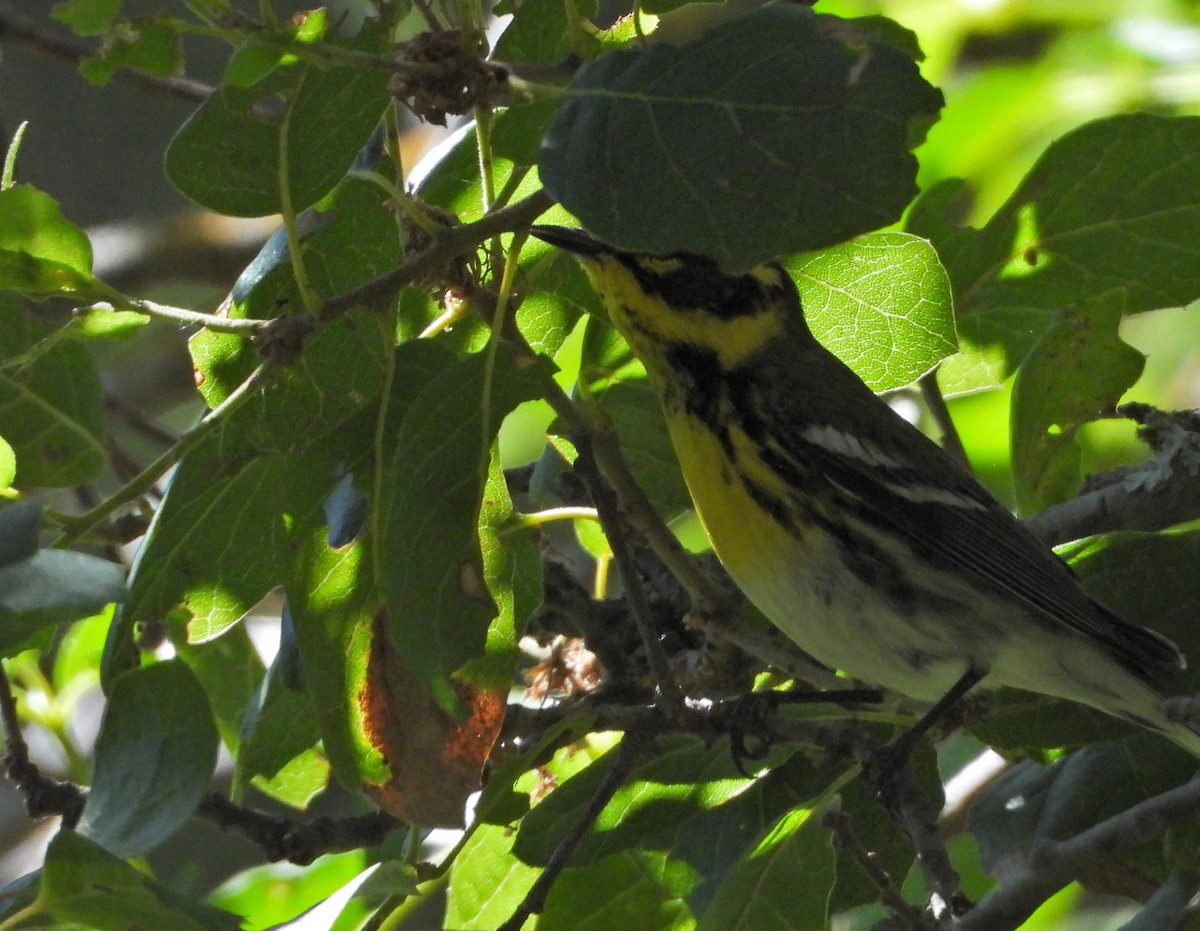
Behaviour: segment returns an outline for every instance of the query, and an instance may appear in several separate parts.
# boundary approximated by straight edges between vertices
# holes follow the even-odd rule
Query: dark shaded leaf
[[[294,63],[280,67],[248,88],[224,82],[178,132],[167,151],[165,167],[168,178],[188,197],[203,206],[233,216],[262,216],[280,211],[280,150],[286,144],[291,206],[298,211],[313,204],[337,185],[382,114],[389,100],[384,80],[373,69],[342,67],[321,68]],[[366,33],[356,43],[365,48],[375,40]]]
[[[375,520],[381,548],[377,567],[388,605],[388,624],[393,643],[446,711],[456,714],[457,700],[447,678],[465,663],[482,655],[488,628],[497,612],[484,580],[477,526],[491,442],[503,418],[519,402],[539,396],[545,371],[515,368],[510,352],[502,347],[493,360],[486,351],[455,362],[432,379],[398,418],[389,409],[387,421],[400,426],[394,445],[387,453],[387,466]],[[438,494],[430,496],[431,483],[437,483]],[[482,398],[491,401],[485,412]]]
[[[539,171],[548,191],[600,239],[629,250],[661,253],[684,251],[710,254],[731,271],[747,268],[778,255],[829,246],[895,221],[915,194],[916,161],[911,152],[942,106],[942,95],[923,80],[910,57],[854,23],[793,6],[772,6],[721,25],[687,46],[658,46],[639,52],[614,51],[586,65],[577,73],[547,133],[539,161]]]
[[[0,312],[5,318],[0,330],[0,361],[8,362],[0,372],[0,416],[5,440],[12,446],[17,462],[17,479],[20,487],[61,487],[86,483],[96,477],[108,458],[103,444],[104,428],[102,405],[103,390],[92,360],[83,346],[68,342],[51,343],[55,330],[32,318],[11,294],[0,294]]]
[[[120,857],[141,855],[158,845],[189,819],[207,789],[217,758],[218,737],[207,696],[196,677],[181,660],[172,660],[133,670],[116,678],[97,740],[93,779],[78,830]]]
[[[969,390],[996,384],[1013,372],[1062,308],[1069,310],[1108,295],[1117,295],[1124,314],[1184,305],[1200,295],[1200,166],[1192,156],[1200,144],[1200,118],[1134,114],[1093,121],[1055,141],[1024,178],[1018,188],[982,229],[964,229],[937,244],[953,284],[964,355],[948,361],[940,376],[947,391]],[[1011,320],[1024,318],[1027,326],[1013,326]]]
[[[134,929],[169,928],[173,931],[238,931],[243,925],[240,917],[190,899],[109,853],[82,835],[61,830],[50,843],[41,878],[39,906],[56,919],[55,927],[61,928],[69,921],[99,931],[130,931]]]

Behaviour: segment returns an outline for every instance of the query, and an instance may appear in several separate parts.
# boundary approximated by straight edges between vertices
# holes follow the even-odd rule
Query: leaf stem
[[[234,318],[201,312],[131,297],[120,292],[98,279],[95,284],[108,300],[91,306],[102,307],[106,302],[112,309],[129,310],[184,326],[200,326],[216,332],[250,336],[255,335],[267,327],[271,320],[252,318]]]
[[[297,228],[295,211],[290,188],[290,123],[296,98],[301,92],[305,78],[302,74],[294,92],[286,107],[280,124],[278,136],[278,180],[281,208],[281,215],[294,277],[305,310],[316,317],[321,307],[321,301],[311,283],[303,259],[304,244]]]
[[[514,515],[509,525],[500,531],[500,535],[504,535],[556,521],[565,520],[588,520],[595,521],[599,519],[595,508],[583,506],[563,506],[525,514]]]
[[[921,378],[918,382],[923,399],[941,434],[941,446],[961,465],[970,470],[970,463],[961,439],[958,433],[937,380],[937,369],[935,368]]]
[[[264,361],[244,381],[204,418],[119,490],[92,509],[65,522],[62,533],[53,545],[57,547],[65,547],[77,541],[120,507],[133,501],[145,494],[165,472],[210,434],[262,388],[277,376],[279,367]]]

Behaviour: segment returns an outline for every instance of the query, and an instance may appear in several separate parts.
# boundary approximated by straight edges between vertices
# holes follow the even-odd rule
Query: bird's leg
[[[890,745],[876,749],[868,765],[868,776],[875,785],[882,800],[887,803],[894,794],[892,790],[902,770],[906,767],[917,744],[965,695],[985,677],[985,671],[970,667],[949,689],[914,725]]]
[[[920,720],[891,745],[892,762],[901,766],[906,765],[917,742],[927,734],[933,726],[946,717],[947,713],[976,685],[985,677],[987,672],[969,667],[966,672],[953,684],[946,694],[931,707]]]

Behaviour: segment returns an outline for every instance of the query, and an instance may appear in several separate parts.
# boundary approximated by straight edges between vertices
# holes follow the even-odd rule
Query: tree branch
[[[670,710],[682,704],[683,696],[660,641],[625,531],[625,523],[616,494],[600,475],[595,458],[591,433],[583,433],[574,437],[577,450],[576,469],[591,495],[616,562],[628,603],[643,644],[658,693]]]
[[[388,303],[402,289],[473,249],[491,237],[530,225],[555,202],[543,189],[510,206],[485,215],[472,223],[447,227],[438,232],[424,249],[396,269],[377,277],[350,291],[322,302],[321,318],[323,322],[341,315],[356,307],[377,308]]]
[[[923,376],[918,382],[923,399],[941,434],[941,444],[944,450],[962,466],[970,471],[971,465],[938,383],[937,378],[937,368]]]
[[[1138,423],[1138,436],[1156,452],[1155,458],[1137,467],[1093,477],[1092,487],[1076,498],[1048,509],[1025,522],[1030,530],[1046,543],[1062,543],[1093,534],[1120,530],[1155,531],[1196,518],[1200,512],[1200,417],[1193,411],[1164,412],[1143,404],[1125,404],[1116,412]]]
[[[11,683],[6,672],[0,663],[0,725],[3,729],[6,749],[3,759],[4,773],[24,795],[27,812],[32,819],[56,814],[62,816],[64,828],[71,829],[77,823],[83,809],[86,798],[85,792],[72,782],[61,782],[45,776],[29,757],[28,746],[22,733]]]
[[[291,819],[269,815],[234,803],[220,794],[211,793],[202,800],[196,812],[197,816],[211,822],[223,830],[232,830],[243,835],[260,847],[271,861],[285,860],[301,866],[310,864],[321,855],[370,847],[383,843],[392,832],[402,826],[400,821],[385,813],[378,811],[359,816],[339,819],[318,818],[310,822],[299,822]]]
[[[120,507],[135,500],[148,491],[166,471],[222,424],[243,404],[258,393],[279,371],[279,366],[264,361],[223,402],[213,409],[197,424],[183,435],[136,476],[115,493],[90,510],[64,522],[61,534],[53,544],[57,547],[64,547],[76,541]]]
[[[1147,800],[1067,840],[1042,842],[1031,851],[1023,868],[985,896],[977,906],[953,924],[955,931],[1009,931],[1018,927],[1049,898],[1080,875],[1099,852],[1107,856],[1123,851],[1130,850],[1162,833],[1169,827],[1200,813],[1200,778],[1195,778],[1184,785]]]

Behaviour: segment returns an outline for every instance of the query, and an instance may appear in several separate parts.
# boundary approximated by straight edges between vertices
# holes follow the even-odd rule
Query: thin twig
[[[695,559],[685,550],[657,513],[634,477],[620,451],[617,436],[611,431],[600,431],[596,434],[595,453],[597,463],[605,477],[617,492],[630,525],[644,537],[651,548],[673,574],[691,599],[693,613],[705,616],[722,616],[729,613],[729,597],[704,575]]]
[[[135,432],[152,441],[167,447],[177,441],[178,437],[163,429],[146,417],[137,407],[118,395],[107,391],[103,399],[104,407],[114,416],[119,419]]]
[[[655,509],[633,475],[620,450],[619,437],[610,427],[569,397],[551,376],[544,379],[544,399],[570,430],[590,435],[597,466],[616,493],[626,520],[646,541],[650,548],[682,587],[690,599],[692,612],[702,622],[727,617],[731,612],[731,598],[706,576],[695,558],[686,551]],[[518,333],[510,337],[519,349],[533,357],[533,351]]]
[[[594,455],[593,434],[578,434],[574,439],[578,455],[575,468],[591,495],[618,568],[627,601],[647,654],[648,662],[660,694],[670,708],[681,706],[683,697],[661,643],[637,568],[633,560],[620,503],[613,490],[600,475]]]
[[[834,847],[839,856],[857,864],[866,875],[879,894],[881,904],[888,909],[908,928],[918,931],[929,931],[935,926],[920,908],[905,900],[889,874],[879,866],[874,855],[865,848],[853,831],[850,819],[843,811],[830,810],[822,818],[822,822],[832,833]]]
[[[544,868],[514,913],[496,931],[518,931],[532,915],[541,913],[552,886],[584,839],[603,810],[621,786],[649,744],[649,739],[635,732],[626,734],[619,748],[611,769],[606,774],[569,834],[559,844],[549,858]]]
[[[0,3],[0,44],[6,40],[14,40],[30,46],[44,54],[76,65],[95,54],[96,50],[82,43],[51,33],[34,19],[7,3]],[[131,85],[193,103],[203,103],[211,94],[213,89],[206,84],[186,78],[163,77],[123,67],[114,74],[115,78]]]
[[[169,448],[162,453],[140,473],[115,493],[90,510],[65,522],[62,533],[54,543],[55,547],[64,547],[76,541],[120,507],[137,499],[147,492],[167,470],[223,423],[239,408],[278,374],[279,366],[264,362],[221,403],[194,427],[185,433]]]
[[[964,467],[970,470],[971,466],[961,439],[949,411],[937,380],[937,369],[935,368],[920,379],[918,383],[925,403],[939,430],[943,449]]]
[[[226,316],[210,314],[120,295],[119,300],[114,297],[110,299],[116,308],[138,312],[184,326],[200,326],[213,331],[238,335],[254,335],[266,329],[272,320],[253,318],[231,318]]]
[[[330,320],[360,306],[371,307],[386,306],[399,291],[462,255],[476,248],[479,244],[496,235],[528,226],[552,205],[553,201],[545,191],[539,191],[513,205],[486,215],[473,223],[443,228],[432,240],[427,247],[400,267],[375,278],[352,290],[322,302],[322,321]]]

